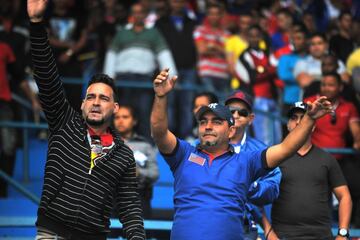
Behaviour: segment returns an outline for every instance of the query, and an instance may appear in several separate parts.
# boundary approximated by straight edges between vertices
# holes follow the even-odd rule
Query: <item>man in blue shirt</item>
[[[153,107],[151,115],[151,129],[153,138],[163,156],[169,165],[174,176],[174,197],[175,215],[170,239],[189,240],[197,239],[216,240],[222,239],[231,240],[243,239],[242,218],[245,208],[248,191],[252,182],[264,175],[277,166],[285,159],[295,153],[299,147],[303,144],[313,128],[316,119],[331,111],[331,104],[324,96],[309,104],[309,108],[298,128],[291,132],[282,143],[264,150],[246,151],[237,154],[229,141],[235,134],[234,120],[228,108],[219,104],[211,104],[200,109],[197,113],[197,118],[199,122],[199,131],[200,144],[195,147],[184,141],[177,138],[168,128],[167,111],[167,94],[174,88],[177,77],[169,77],[169,69],[165,69],[158,74],[153,83],[155,94]]]
[[[261,208],[265,205],[270,204],[278,197],[279,191],[279,186],[281,179],[281,173],[278,167],[273,170],[264,176],[263,176],[255,180],[251,185],[248,192],[248,200],[245,206],[247,211],[244,214],[244,240],[256,240],[258,235],[256,223],[261,223],[262,219],[262,212]],[[229,107],[235,122],[234,125],[236,129],[236,132],[230,140],[230,142],[234,147],[236,153],[247,151],[263,150],[267,148],[265,144],[258,140],[247,135],[246,131],[251,124],[255,116],[255,115],[252,111],[253,101],[252,97],[243,91],[236,91],[225,100],[225,105]]]

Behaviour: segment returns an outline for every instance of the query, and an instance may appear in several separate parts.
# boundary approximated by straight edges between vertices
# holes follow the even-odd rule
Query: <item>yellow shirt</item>
[[[351,53],[347,60],[346,65],[347,71],[350,75],[352,74],[352,70],[356,67],[360,67],[360,48],[357,49]]]
[[[227,55],[232,53],[233,59],[233,63],[235,63],[243,52],[248,48],[248,43],[238,35],[232,35],[226,40],[225,45],[225,50]],[[230,84],[232,89],[238,89],[240,85],[240,83],[238,79],[234,77],[233,77]],[[264,40],[261,40],[259,44],[260,49],[265,50],[266,48],[266,44]]]

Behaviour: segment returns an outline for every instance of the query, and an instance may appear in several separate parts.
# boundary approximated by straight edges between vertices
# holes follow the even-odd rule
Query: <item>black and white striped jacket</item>
[[[38,213],[37,226],[45,228],[70,239],[105,239],[110,225],[110,217],[114,208],[128,239],[145,239],[141,207],[137,191],[136,168],[132,151],[123,143],[118,134],[111,130],[114,139],[115,145],[99,164],[95,166],[89,174],[91,149],[87,137],[87,126],[82,116],[70,107],[65,95],[45,29],[42,23],[32,23],[30,29],[31,49],[34,72],[34,77],[39,89],[39,98],[48,121],[50,133],[43,189]]]

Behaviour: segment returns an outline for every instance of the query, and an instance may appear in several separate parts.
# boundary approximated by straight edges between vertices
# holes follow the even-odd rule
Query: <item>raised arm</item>
[[[50,132],[62,125],[64,119],[66,119],[66,114],[70,114],[75,112],[68,103],[65,96],[62,83],[59,76],[56,64],[48,39],[47,33],[43,24],[42,23],[44,13],[47,6],[47,0],[28,0],[27,6],[28,8],[28,14],[31,22],[30,29],[31,54],[34,72],[34,78],[39,89],[39,99],[46,116],[49,126]]]
[[[315,124],[315,120],[319,118],[332,111],[332,107],[330,102],[328,101],[326,97],[321,97],[312,103],[308,101],[308,111],[304,116],[300,123],[294,130],[290,132],[284,140],[279,144],[275,145],[271,147],[267,150],[266,155],[267,166],[271,168],[278,166],[281,162],[296,153],[299,148],[304,145],[304,144],[310,135]]]
[[[164,69],[157,76],[153,82],[153,86],[155,93],[154,101],[150,119],[151,123],[151,133],[154,140],[160,152],[167,154],[172,153],[176,146],[176,138],[174,134],[168,130],[167,104],[167,94],[174,88],[177,78],[176,76],[169,78],[169,69]]]

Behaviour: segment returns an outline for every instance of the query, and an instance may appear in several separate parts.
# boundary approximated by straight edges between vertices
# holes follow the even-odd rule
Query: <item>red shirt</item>
[[[312,142],[316,145],[323,148],[344,148],[346,145],[345,138],[345,134],[349,129],[349,124],[354,121],[360,121],[359,115],[357,110],[354,104],[345,100],[341,98],[338,101],[338,105],[335,104],[336,109],[335,110],[336,120],[336,124],[331,124],[331,117],[330,113],[317,120],[315,126],[316,126],[315,130],[312,135]],[[319,95],[311,96],[303,101],[313,101],[320,96]],[[339,155],[333,155],[337,158],[342,157]]]
[[[7,65],[10,63],[14,63],[16,59],[14,54],[10,47],[6,43],[0,42],[0,100],[9,101],[11,100],[11,95],[8,77],[7,76],[8,72],[7,71]]]
[[[276,75],[276,69],[271,65],[268,57],[263,50],[259,50],[249,49],[243,53],[249,55],[243,57],[249,64],[252,69],[256,72],[255,77],[255,82],[253,82],[253,92],[255,97],[273,98],[272,89],[272,84],[275,79]]]

